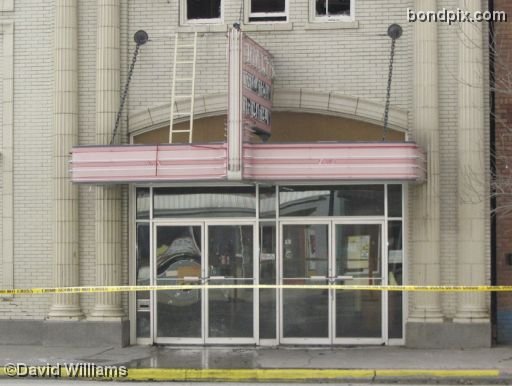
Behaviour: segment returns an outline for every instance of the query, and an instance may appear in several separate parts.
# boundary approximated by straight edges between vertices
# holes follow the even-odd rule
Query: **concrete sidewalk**
[[[276,381],[307,380],[338,381],[342,379],[365,381],[415,382],[422,381],[426,383],[472,381],[500,384],[512,384],[512,347],[498,347],[487,349],[457,350],[423,350],[398,347],[335,347],[331,348],[299,347],[260,348],[248,347],[180,347],[132,346],[124,348],[101,347],[93,348],[66,347],[18,346],[0,345],[0,371],[8,363],[20,363],[35,366],[57,365],[67,363],[89,363],[99,366],[126,366],[130,380],[145,380],[149,379],[185,381],[200,380],[246,381],[253,380]],[[7,376],[4,369],[0,376]]]

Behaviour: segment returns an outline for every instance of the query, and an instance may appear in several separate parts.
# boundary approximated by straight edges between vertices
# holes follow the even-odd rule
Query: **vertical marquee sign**
[[[243,142],[255,134],[263,138],[268,138],[271,133],[272,87],[273,70],[271,54],[257,43],[245,35],[237,29],[233,28],[229,34],[229,79],[228,102],[228,179],[241,179]]]

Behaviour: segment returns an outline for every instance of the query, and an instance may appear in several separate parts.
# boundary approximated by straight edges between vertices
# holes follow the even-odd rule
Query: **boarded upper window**
[[[186,16],[187,20],[197,20],[220,19],[221,17],[221,0],[186,0]]]
[[[353,0],[315,0],[315,16],[318,18],[330,18],[339,19],[349,17],[351,17],[353,13],[352,6]]]
[[[259,21],[287,21],[287,0],[250,0],[250,11],[249,20],[250,22]]]

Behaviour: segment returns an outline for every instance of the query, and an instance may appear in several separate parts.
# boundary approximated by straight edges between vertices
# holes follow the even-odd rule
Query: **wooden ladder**
[[[172,145],[174,139],[173,136],[178,133],[188,133],[189,137],[188,142],[191,143],[193,138],[194,107],[195,91],[196,62],[197,56],[197,32],[194,32],[192,41],[181,34],[175,33],[174,56],[171,98],[170,120],[169,141]],[[174,121],[177,117],[181,118],[185,117],[189,117],[189,129],[174,130]],[[190,110],[181,112],[176,111],[177,101],[186,101],[190,99]],[[186,87],[190,83],[190,94],[176,94],[177,84],[179,89]]]

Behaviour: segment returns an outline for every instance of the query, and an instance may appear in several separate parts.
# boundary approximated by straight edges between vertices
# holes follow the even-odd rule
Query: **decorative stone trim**
[[[255,32],[276,31],[289,31],[293,30],[293,22],[281,22],[265,23],[261,22],[257,23],[249,24],[251,23],[242,24],[241,29],[244,32]]]
[[[320,30],[341,29],[355,29],[359,28],[359,21],[341,21],[331,22],[327,21],[325,22],[311,22],[305,25],[305,30]]]
[[[191,25],[187,25],[179,26],[177,30],[180,33],[191,33],[195,32],[206,33],[224,33],[228,31],[228,25],[224,24],[198,24],[194,25],[190,24]]]
[[[0,74],[2,81],[2,148],[1,152],[2,162],[2,231],[0,260],[2,273],[2,288],[9,289],[14,288],[14,179],[13,171],[14,167],[14,104],[13,98],[14,92],[14,25],[13,21],[2,21],[0,24],[0,31],[3,43],[1,48],[2,56],[0,64]],[[12,296],[5,295],[1,297],[7,298]]]
[[[307,112],[338,116],[344,117],[376,124],[381,124],[384,110],[384,105],[374,102],[334,92],[317,91],[306,89],[275,89],[273,100],[274,111],[286,111]],[[130,125],[128,133],[132,134],[160,127],[169,122],[170,110],[170,103],[134,113],[129,118]],[[194,113],[196,119],[225,114],[227,110],[227,94],[213,94],[196,97]],[[390,128],[401,131],[408,131],[408,112],[402,109],[392,107],[390,111]],[[176,111],[190,111],[190,102],[177,102]]]

